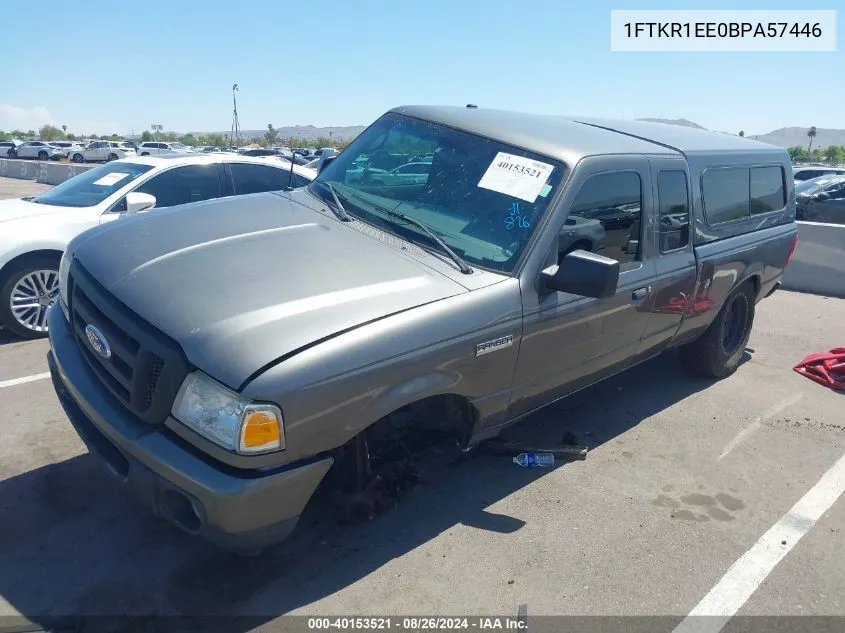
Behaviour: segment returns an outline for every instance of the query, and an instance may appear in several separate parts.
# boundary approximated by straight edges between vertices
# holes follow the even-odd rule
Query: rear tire
[[[148,156],[150,155],[149,152],[143,152],[142,151],[141,156]]]
[[[47,152],[41,150],[38,154],[38,159],[42,161],[44,161],[48,160],[48,156]]]
[[[72,162],[77,163],[84,163],[85,161],[84,157],[83,155],[79,153],[75,153],[72,158]]]
[[[755,297],[753,284],[746,282],[731,294],[712,323],[696,341],[680,347],[681,358],[687,368],[700,375],[718,379],[724,378],[734,373],[738,367],[745,350],[751,331],[755,314]]]
[[[58,257],[43,256],[28,259],[12,265],[0,277],[0,323],[11,332],[24,338],[32,339],[47,337],[46,314],[48,299],[58,300],[58,273],[59,261]],[[49,292],[42,296],[42,288],[33,282],[22,282],[25,278],[40,271],[44,273]],[[38,306],[27,309],[21,307],[32,294],[31,304]],[[13,312],[11,305],[15,291],[17,309]]]
[[[118,156],[116,154],[112,153],[108,155],[107,162],[118,160]]]

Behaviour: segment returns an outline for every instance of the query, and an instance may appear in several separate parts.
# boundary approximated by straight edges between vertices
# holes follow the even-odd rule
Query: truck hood
[[[78,237],[69,247],[77,261],[104,287],[139,316],[177,341],[192,364],[233,388],[238,388],[257,370],[312,343],[376,319],[467,291],[464,287],[405,254],[318,210],[324,208],[306,192],[301,190],[292,194],[261,194],[215,200],[144,213],[99,226]]]
[[[68,208],[30,202],[22,199],[9,199],[5,200],[0,200],[0,222],[16,220],[72,210]]]

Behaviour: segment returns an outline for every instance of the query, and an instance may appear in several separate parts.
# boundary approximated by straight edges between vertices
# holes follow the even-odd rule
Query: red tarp
[[[836,390],[845,390],[845,348],[834,348],[828,352],[811,354],[794,367],[795,371],[823,385]]]

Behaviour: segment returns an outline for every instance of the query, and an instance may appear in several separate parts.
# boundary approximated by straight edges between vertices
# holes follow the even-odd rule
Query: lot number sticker
[[[495,191],[532,203],[537,199],[554,167],[539,161],[502,152],[498,152],[494,159],[478,183],[479,187]]]
[[[110,186],[114,185],[129,176],[129,173],[113,172],[102,177],[93,183],[94,185],[103,186]]]

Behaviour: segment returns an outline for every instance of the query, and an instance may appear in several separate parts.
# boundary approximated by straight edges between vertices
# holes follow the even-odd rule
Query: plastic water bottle
[[[514,463],[522,467],[550,467],[554,466],[554,455],[550,453],[541,453],[525,452],[513,458]]]

